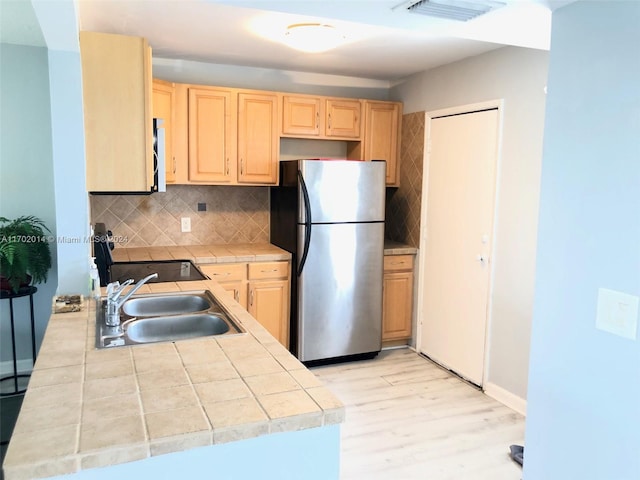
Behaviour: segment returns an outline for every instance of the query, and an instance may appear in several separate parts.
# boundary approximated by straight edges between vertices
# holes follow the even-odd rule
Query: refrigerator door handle
[[[305,212],[305,220],[304,224],[305,230],[305,236],[303,250],[298,267],[297,276],[301,275],[309,251],[309,247],[311,236],[311,230],[312,226],[310,202],[307,188],[301,171],[298,171],[298,178],[303,196]]]

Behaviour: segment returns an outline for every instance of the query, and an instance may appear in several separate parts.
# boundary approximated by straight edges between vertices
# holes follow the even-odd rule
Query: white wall
[[[6,44],[1,45],[0,92],[2,112],[0,170],[0,215],[12,218],[21,215],[33,214],[43,219],[58,239],[65,238],[71,241],[53,241],[51,247],[54,264],[46,284],[38,285],[38,291],[34,297],[37,349],[51,314],[51,301],[54,294],[86,293],[88,289],[88,259],[90,246],[86,239],[88,233],[88,200],[85,184],[84,136],[80,63],[76,14],[73,0],[33,0],[34,25],[39,23],[48,48]],[[18,359],[26,359],[19,364],[18,370],[29,370],[31,365],[30,331],[24,317],[29,311],[22,305],[18,305],[16,317],[20,316],[17,352]],[[11,349],[7,326],[8,307],[3,300],[1,307],[2,323],[2,361],[10,359]],[[0,368],[4,374],[11,365],[3,363]]]
[[[1,100],[0,159],[0,215],[12,219],[25,215],[34,215],[42,219],[55,236],[56,230],[56,217],[53,175],[52,144],[47,48],[6,44],[0,44],[0,96]],[[38,290],[33,297],[37,344],[38,348],[49,318],[52,298],[57,288],[56,246],[52,241],[51,246],[53,264],[46,283],[37,285]],[[16,354],[18,359],[32,359],[28,297],[14,300],[16,327]],[[13,369],[9,362],[12,353],[8,301],[3,299],[0,303],[1,330],[2,374]],[[30,369],[32,361],[26,361],[18,370]]]
[[[48,59],[49,65],[48,78],[51,95],[51,117],[56,214],[58,273],[58,294],[88,293],[88,263],[91,247],[87,240],[89,233],[89,214],[85,167],[83,102],[77,14],[73,0],[32,0],[33,7],[48,48]]]
[[[274,433],[244,440],[190,449],[186,451],[148,457],[142,460],[105,467],[82,470],[74,474],[53,477],[52,480],[94,480],[139,479],[170,480],[180,479],[191,480],[208,480],[212,479],[239,480],[255,479],[264,480],[339,480],[340,466],[340,424],[320,427],[291,432]]]
[[[153,77],[180,83],[190,83],[230,87],[311,94],[384,100],[388,98],[388,82],[383,81],[335,75],[310,73],[240,66],[216,64],[176,59],[168,59],[153,57]]]
[[[581,1],[554,11],[541,187],[536,289],[532,335],[524,479],[529,480],[634,480],[640,478],[640,340],[624,338],[596,329],[598,290],[603,287],[640,297],[640,54],[640,3],[624,1]]]
[[[58,234],[57,248],[58,266],[58,294],[88,293],[88,259],[91,254],[91,245],[87,240],[89,233],[89,217],[85,178],[84,132],[80,57],[78,52],[57,51],[49,50],[49,71],[51,94],[51,111],[53,131],[53,151],[56,211],[56,226]]]
[[[504,125],[502,151],[499,167],[497,189],[496,235],[494,239],[495,254],[492,260],[494,272],[489,330],[490,352],[488,376],[484,386],[497,388],[524,400],[527,394],[530,330],[533,302],[540,166],[541,162],[548,52],[512,47],[507,47],[412,76],[403,83],[392,88],[390,96],[393,100],[403,101],[405,113],[434,110],[504,98]]]

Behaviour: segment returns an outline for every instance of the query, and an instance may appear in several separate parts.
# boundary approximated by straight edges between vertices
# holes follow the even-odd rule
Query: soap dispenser
[[[95,299],[100,299],[100,279],[98,270],[97,266],[95,262],[95,257],[91,257],[89,274],[90,279],[89,292],[90,296]]]

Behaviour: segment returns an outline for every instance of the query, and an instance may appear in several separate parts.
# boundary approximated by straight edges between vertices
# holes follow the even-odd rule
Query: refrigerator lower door
[[[297,349],[299,360],[309,361],[381,351],[381,339],[384,223],[352,223],[348,224],[313,224],[306,263],[298,279],[298,339]],[[305,227],[301,226],[298,233],[299,251],[303,251],[301,243],[305,241]]]

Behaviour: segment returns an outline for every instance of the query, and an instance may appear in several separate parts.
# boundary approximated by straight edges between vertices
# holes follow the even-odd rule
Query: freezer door
[[[299,204],[299,223],[306,223],[310,212],[312,223],[370,222],[385,221],[385,190],[386,164],[382,161],[369,162],[342,160],[299,160],[298,165],[300,173]]]
[[[384,223],[366,223],[362,224],[313,224],[307,259],[298,281],[298,342],[297,347],[298,357],[303,361],[309,361],[363,353],[381,351],[382,292],[383,272],[383,245]],[[300,226],[297,242],[304,242],[305,237],[304,226]]]

